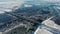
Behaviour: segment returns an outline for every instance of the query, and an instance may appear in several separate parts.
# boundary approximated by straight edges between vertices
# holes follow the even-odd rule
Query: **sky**
[[[44,2],[42,1],[51,2],[60,2],[60,0],[0,0],[0,10],[3,9],[8,8],[12,8],[14,4],[15,5],[16,4],[20,6],[20,5],[26,1],[30,1],[41,2],[41,1]]]
[[[20,5],[26,0],[0,0],[0,10],[3,9],[8,8],[12,8],[14,6],[12,5],[18,4],[16,5]]]

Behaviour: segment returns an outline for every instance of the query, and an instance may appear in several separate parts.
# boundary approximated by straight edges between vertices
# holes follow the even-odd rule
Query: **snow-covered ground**
[[[49,28],[45,29],[46,27],[42,27],[41,29],[40,26],[38,28],[34,34],[54,34],[51,31],[53,31],[53,29],[49,29]],[[55,22],[49,19],[48,19],[42,22],[42,24],[49,26],[50,27],[60,30],[60,25],[55,24]],[[50,32],[49,30],[51,30]],[[53,32],[56,33],[56,32]],[[55,30],[56,31],[56,30]],[[58,32],[58,31],[57,32]],[[60,33],[59,33],[60,34]]]

